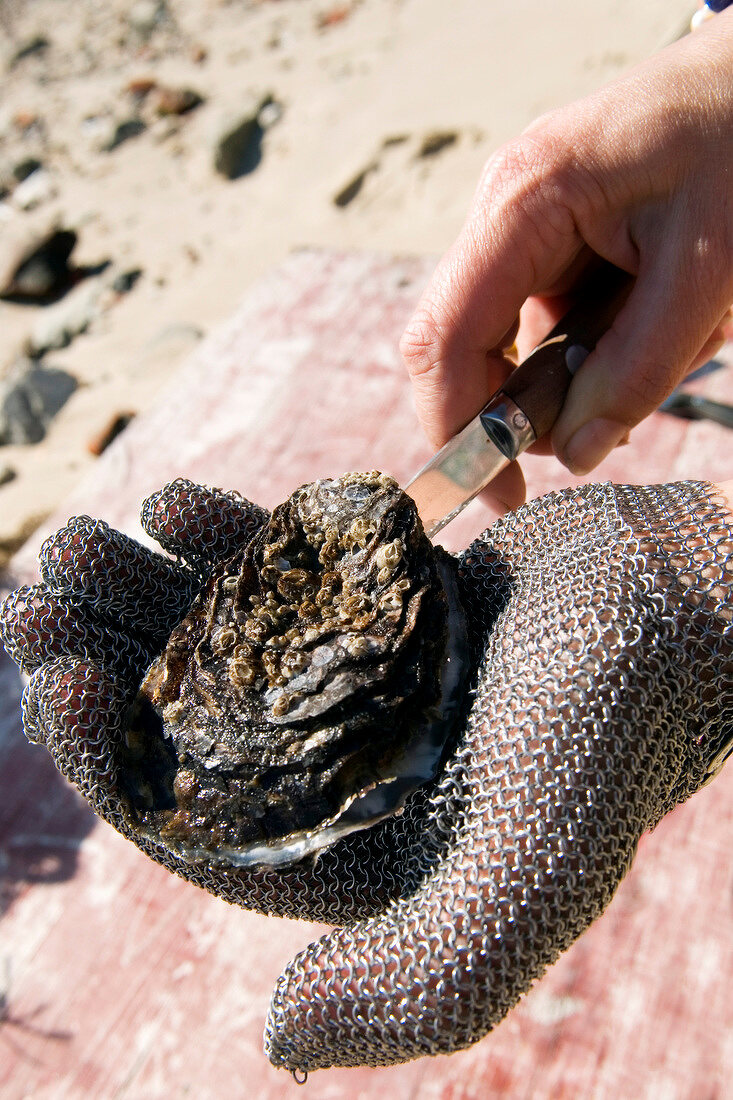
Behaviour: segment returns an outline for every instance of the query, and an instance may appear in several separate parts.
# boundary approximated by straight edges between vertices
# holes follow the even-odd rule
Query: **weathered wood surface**
[[[639,856],[609,909],[495,1032],[467,1052],[385,1070],[332,1071],[313,1075],[304,1091],[269,1066],[261,1051],[261,1033],[273,982],[288,958],[323,929],[241,912],[169,876],[92,815],[55,771],[44,751],[23,743],[18,710],[21,684],[4,656],[0,665],[0,978],[7,983],[5,1018],[0,1023],[0,1094],[6,1099],[61,1100],[94,1097],[156,1098],[237,1096],[276,1100],[292,1097],[451,1100],[587,1097],[712,1100],[730,1096],[733,1077],[733,767],[641,841]],[[55,528],[74,512],[88,512],[136,534],[139,500],[174,475],[237,489],[272,506],[300,482],[350,469],[383,468],[404,481],[428,455],[415,423],[408,387],[395,351],[399,334],[430,272],[431,261],[305,251],[295,255],[248,294],[236,315],[201,347],[155,410],[125,431],[48,527]],[[733,468],[731,437],[724,429],[655,415],[594,476],[644,483],[683,476],[724,477]],[[530,458],[525,463],[531,496],[574,481],[554,460]],[[483,526],[480,507],[445,532],[447,545],[458,547]],[[698,384],[713,398],[733,400],[730,368]],[[15,578],[34,577],[37,540],[15,557]]]

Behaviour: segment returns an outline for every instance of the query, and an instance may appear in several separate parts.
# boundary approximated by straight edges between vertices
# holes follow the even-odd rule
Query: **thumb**
[[[400,926],[406,914],[394,908],[381,916],[333,931],[301,952],[285,969],[274,990],[265,1032],[265,1050],[273,1065],[301,1073],[338,1066],[387,1065],[442,1051],[448,1034],[456,1046],[465,1046],[469,1040],[460,1033],[470,1015],[470,996],[463,1001],[453,986],[457,971],[463,969],[455,941],[455,914],[439,906],[424,903]]]
[[[627,439],[629,431],[659,406],[692,368],[702,349],[713,355],[716,346],[710,337],[723,338],[719,326],[733,297],[733,281],[725,266],[719,266],[717,280],[711,264],[702,272],[692,256],[687,264],[679,254],[671,264],[669,255],[661,254],[650,268],[640,270],[634,289],[615,322],[577,372],[551,437],[556,456],[575,474],[587,474],[616,446]]]

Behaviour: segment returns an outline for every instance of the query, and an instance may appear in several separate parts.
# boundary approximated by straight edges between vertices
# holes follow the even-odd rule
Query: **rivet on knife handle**
[[[440,449],[406,486],[415,500],[427,534],[432,537],[457,515],[509,462],[514,460],[538,438],[550,432],[558,416],[574,374],[611,324],[629,294],[633,280],[624,272],[606,265],[594,275],[573,307],[552,332],[507,379],[504,385],[472,420]]]

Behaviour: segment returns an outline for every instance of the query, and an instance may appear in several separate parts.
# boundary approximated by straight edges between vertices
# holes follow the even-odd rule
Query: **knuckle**
[[[442,357],[445,340],[443,326],[436,316],[434,309],[427,305],[422,305],[416,312],[408,324],[401,338],[399,346],[400,353],[411,378],[417,378],[429,373]]]
[[[514,203],[530,206],[540,201],[544,205],[568,205],[573,192],[573,160],[566,142],[555,133],[554,127],[540,120],[538,124],[501,148],[488,162],[484,183],[490,190],[493,201],[504,205]]]
[[[583,180],[584,174],[573,149],[559,128],[553,124],[544,123],[536,129],[526,132],[500,149],[487,164],[479,190],[479,203],[489,224],[504,232],[513,225],[524,241],[529,230],[537,245],[554,248],[576,233],[578,211],[585,208],[587,187]]]

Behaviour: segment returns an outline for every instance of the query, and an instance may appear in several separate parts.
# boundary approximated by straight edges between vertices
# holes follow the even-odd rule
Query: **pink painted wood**
[[[383,1070],[332,1071],[313,1075],[305,1091],[269,1066],[261,1051],[261,1034],[272,985],[288,958],[323,929],[241,912],[167,875],[94,817],[54,770],[44,751],[23,742],[19,719],[20,681],[6,658],[0,658],[0,978],[7,967],[7,1009],[0,1023],[0,1094],[9,1100],[126,1097],[144,1100],[191,1095],[203,1100],[229,1095],[269,1100],[294,1097],[447,1100],[586,1097],[717,1098],[729,1097],[733,1072],[733,869],[733,767],[641,841],[637,860],[609,909],[492,1034],[467,1052]],[[74,512],[88,512],[136,534],[140,498],[176,475],[237,489],[271,506],[301,482],[350,469],[382,468],[405,481],[429,454],[419,435],[396,349],[399,334],[431,270],[430,260],[305,251],[294,255],[248,294],[237,314],[201,347],[151,413],[131,424],[48,527],[55,528]],[[731,476],[731,439],[724,429],[655,415],[594,476],[645,483],[685,476]],[[553,459],[524,460],[532,496],[575,481]],[[459,547],[483,526],[487,514],[477,505],[444,533],[446,546]],[[699,383],[711,397],[733,400],[731,369]],[[15,579],[33,579],[38,536],[14,560]]]

